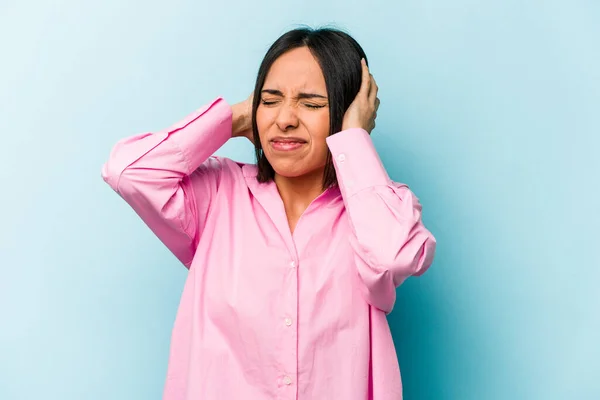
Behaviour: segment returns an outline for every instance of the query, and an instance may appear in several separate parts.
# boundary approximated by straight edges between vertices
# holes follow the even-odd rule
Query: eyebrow
[[[301,92],[303,93],[299,93],[296,97],[298,99],[310,99],[314,98],[327,99],[327,97],[319,94]],[[266,89],[261,91],[261,93],[264,93],[283,97],[283,93],[281,91],[273,89]]]

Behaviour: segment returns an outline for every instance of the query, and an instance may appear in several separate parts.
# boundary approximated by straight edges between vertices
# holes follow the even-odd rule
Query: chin
[[[324,165],[320,166],[318,165],[314,166],[306,165],[298,165],[301,163],[295,162],[270,162],[276,174],[282,177],[289,178],[297,178],[303,176],[307,176],[316,173],[322,173],[324,169]]]
[[[290,165],[280,165],[283,163],[271,163],[276,174],[288,178],[295,178],[307,174],[305,173],[309,172],[302,168],[298,168],[298,166]]]

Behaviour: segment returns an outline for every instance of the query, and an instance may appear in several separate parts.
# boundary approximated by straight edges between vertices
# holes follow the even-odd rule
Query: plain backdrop
[[[353,35],[367,52],[382,100],[373,140],[392,179],[407,183],[423,202],[425,222],[438,239],[437,259],[427,274],[401,285],[395,309],[389,317],[399,356],[407,400],[600,399],[599,199],[600,167],[600,3],[596,1],[295,1],[116,1],[0,1],[0,390],[1,400],[102,400],[161,399],[171,332],[186,271],[99,176],[113,143],[126,136],[163,129],[220,95],[232,103],[245,99],[252,90],[260,59],[280,34],[301,24],[340,27]],[[236,138],[218,153],[245,162],[253,161],[251,144]]]

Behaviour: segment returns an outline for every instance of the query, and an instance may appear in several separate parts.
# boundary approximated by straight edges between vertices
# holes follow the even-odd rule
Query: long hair
[[[356,40],[346,33],[332,28],[313,29],[309,28],[301,28],[286,32],[273,43],[262,60],[258,73],[254,93],[252,115],[252,125],[258,171],[257,180],[262,183],[274,180],[275,172],[265,155],[260,141],[256,119],[257,108],[261,99],[261,92],[268,73],[275,60],[288,51],[301,47],[307,47],[316,59],[319,64],[324,75],[329,102],[330,122],[330,135],[337,133],[342,129],[343,118],[346,111],[360,90],[362,75],[361,58],[367,58],[363,50]],[[323,180],[323,190],[338,184],[330,150],[328,151]]]

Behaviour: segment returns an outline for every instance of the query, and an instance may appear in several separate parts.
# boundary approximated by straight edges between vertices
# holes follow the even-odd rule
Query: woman
[[[364,52],[355,40],[340,31],[297,29],[284,34],[270,48],[261,64],[253,96],[231,107],[220,97],[167,130],[130,137],[117,143],[103,169],[103,179],[123,198],[189,270],[174,326],[164,399],[257,399],[396,400],[401,398],[400,372],[386,316],[394,305],[396,288],[409,276],[422,274],[432,262],[436,240],[421,223],[421,204],[406,186],[390,180],[370,140],[378,106],[377,86],[368,70]],[[250,165],[211,155],[229,139],[242,136],[249,138],[256,146],[257,165]]]

